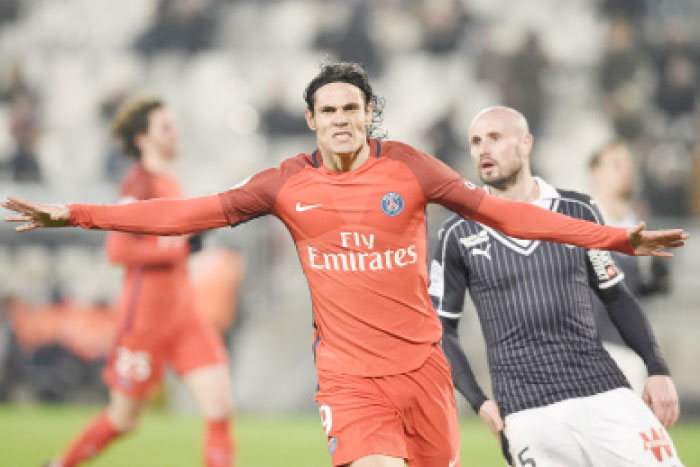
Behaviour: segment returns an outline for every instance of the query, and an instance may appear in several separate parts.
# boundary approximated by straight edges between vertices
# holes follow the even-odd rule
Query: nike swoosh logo
[[[299,202],[297,202],[296,207],[296,211],[298,212],[302,212],[322,206],[322,204],[307,205],[303,205]]]

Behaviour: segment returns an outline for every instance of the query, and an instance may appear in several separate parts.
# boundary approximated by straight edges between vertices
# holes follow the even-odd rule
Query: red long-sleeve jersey
[[[155,333],[163,324],[165,319],[169,323],[177,322],[179,316],[191,308],[193,298],[187,275],[187,259],[189,255],[189,247],[185,237],[179,236],[169,237],[119,232],[109,232],[106,242],[106,249],[109,260],[125,266],[124,283],[117,307],[121,328],[138,329],[153,329]],[[162,174],[156,174],[146,171],[140,164],[136,164],[128,172],[122,182],[120,192],[121,202],[125,202],[158,198],[182,198],[182,192],[177,180]]]
[[[118,206],[70,205],[72,224],[83,227],[171,235],[236,224],[266,214],[273,214],[283,221],[292,235],[310,288],[314,315],[314,348],[317,368],[348,374],[375,376],[403,373],[419,367],[426,359],[431,348],[441,337],[441,326],[427,292],[425,207],[431,202],[440,204],[460,214],[496,228],[514,237],[558,241],[590,248],[606,248],[631,253],[625,230],[602,226],[546,211],[526,203],[517,203],[492,197],[437,160],[402,143],[370,140],[371,155],[363,165],[349,172],[336,172],[324,166],[317,151],[287,159],[279,167],[262,171],[226,192],[188,200],[156,200]]]

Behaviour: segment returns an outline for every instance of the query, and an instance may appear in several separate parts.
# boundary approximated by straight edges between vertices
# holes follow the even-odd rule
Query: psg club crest
[[[402,198],[398,193],[394,192],[389,192],[384,195],[381,201],[381,207],[383,212],[389,216],[396,216],[402,212],[404,206],[404,202]]]
[[[328,451],[330,455],[333,455],[337,448],[338,442],[336,437],[331,437],[328,443]]]

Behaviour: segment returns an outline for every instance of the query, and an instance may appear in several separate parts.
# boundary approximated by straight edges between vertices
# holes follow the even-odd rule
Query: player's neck
[[[600,192],[600,191],[595,194],[595,198],[600,208],[607,223],[614,224],[618,224],[624,220],[629,214],[632,209],[631,205],[628,199],[611,192]]]
[[[330,151],[326,152],[322,149],[320,149],[324,165],[328,168],[335,171],[344,172],[353,170],[359,167],[366,162],[369,157],[370,150],[369,146],[366,142],[356,151],[349,154],[335,154]]]
[[[171,174],[173,170],[172,160],[164,155],[154,152],[144,152],[141,157],[140,162],[144,169],[151,173],[160,174]]]
[[[537,200],[540,194],[539,185],[533,176],[528,173],[522,173],[513,181],[515,182],[500,187],[494,186],[490,186],[489,193],[495,196],[514,201],[527,202],[533,202]]]

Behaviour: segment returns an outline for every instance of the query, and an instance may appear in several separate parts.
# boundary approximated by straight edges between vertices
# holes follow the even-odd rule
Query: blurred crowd
[[[181,56],[185,61],[211,50],[265,54],[254,44],[238,43],[236,33],[229,30],[239,14],[254,17],[264,26],[260,17],[272,9],[290,9],[295,5],[312,27],[300,45],[328,59],[361,62],[377,82],[394,79],[398,65],[394,55],[425,54],[474,69],[474,80],[492,91],[490,104],[503,104],[519,109],[527,117],[536,138],[557,138],[550,123],[556,99],[550,88],[555,75],[577,60],[554,57],[536,25],[519,25],[507,34],[499,30],[503,18],[492,15],[500,2],[490,9],[478,1],[460,0],[304,1],[162,0],[151,2],[151,9],[143,12],[143,25],[108,53],[134,52],[148,65],[164,54]],[[688,0],[604,0],[587,5],[599,27],[602,45],[595,50],[593,59],[575,71],[584,74],[597,86],[592,95],[601,110],[601,125],[611,127],[611,139],[620,138],[631,146],[639,181],[635,193],[645,214],[686,217],[700,215],[699,193],[700,149],[696,136],[700,123],[697,97],[700,85],[700,44],[694,27],[698,12]],[[56,100],[45,93],[60,91],[44,83],[47,76],[26,77],[23,48],[36,46],[32,40],[19,39],[0,62],[0,122],[6,126],[6,140],[0,144],[0,178],[21,183],[42,183],[45,179],[41,140],[45,133],[46,100]],[[255,133],[271,140],[308,135],[299,103],[290,104],[284,80],[279,80],[255,101]],[[455,100],[436,110],[420,129],[426,149],[449,164],[460,167],[467,152],[462,100]],[[14,38],[33,33],[29,18],[52,3],[7,1],[0,12],[0,30],[14,28]],[[113,113],[120,102],[143,89],[127,80],[113,84],[94,104],[94,126],[104,134]],[[109,181],[118,180],[125,167],[116,147],[104,137],[100,175]],[[89,39],[65,41],[64,47],[90,49]],[[377,30],[392,22],[401,37],[387,38],[392,33]],[[551,173],[553,168],[539,168]]]
[[[192,192],[217,191],[294,152],[312,149],[313,140],[303,117],[302,88],[322,60],[357,61],[365,66],[379,95],[386,94],[389,137],[408,141],[469,175],[467,127],[471,118],[482,106],[502,104],[516,108],[526,116],[536,140],[534,169],[555,183],[571,183],[571,167],[585,168],[595,151],[613,140],[625,146],[633,161],[628,195],[638,216],[700,217],[700,36],[695,25],[700,24],[700,8],[694,0],[607,0],[545,1],[536,8],[502,0],[124,0],[117,9],[110,1],[3,0],[0,5],[0,185],[54,187],[71,184],[83,189],[97,184],[114,187],[130,163],[109,136],[109,122],[122,101],[146,93],[164,97],[182,121],[185,156],[181,168]],[[26,369],[39,365],[28,357],[41,360],[29,343],[6,338],[20,306],[14,297],[0,303],[0,362],[24,362]],[[287,242],[285,233],[275,229],[257,239],[262,268],[280,264],[279,243]],[[3,383],[16,366],[0,366],[0,400],[9,396]],[[280,289],[272,279],[259,298],[266,304]],[[41,345],[56,345],[74,357],[78,353],[64,342],[50,341]],[[587,190],[584,170],[574,179],[579,185],[562,187]],[[98,384],[89,362],[84,377]],[[99,314],[105,312],[97,302],[89,308]]]

